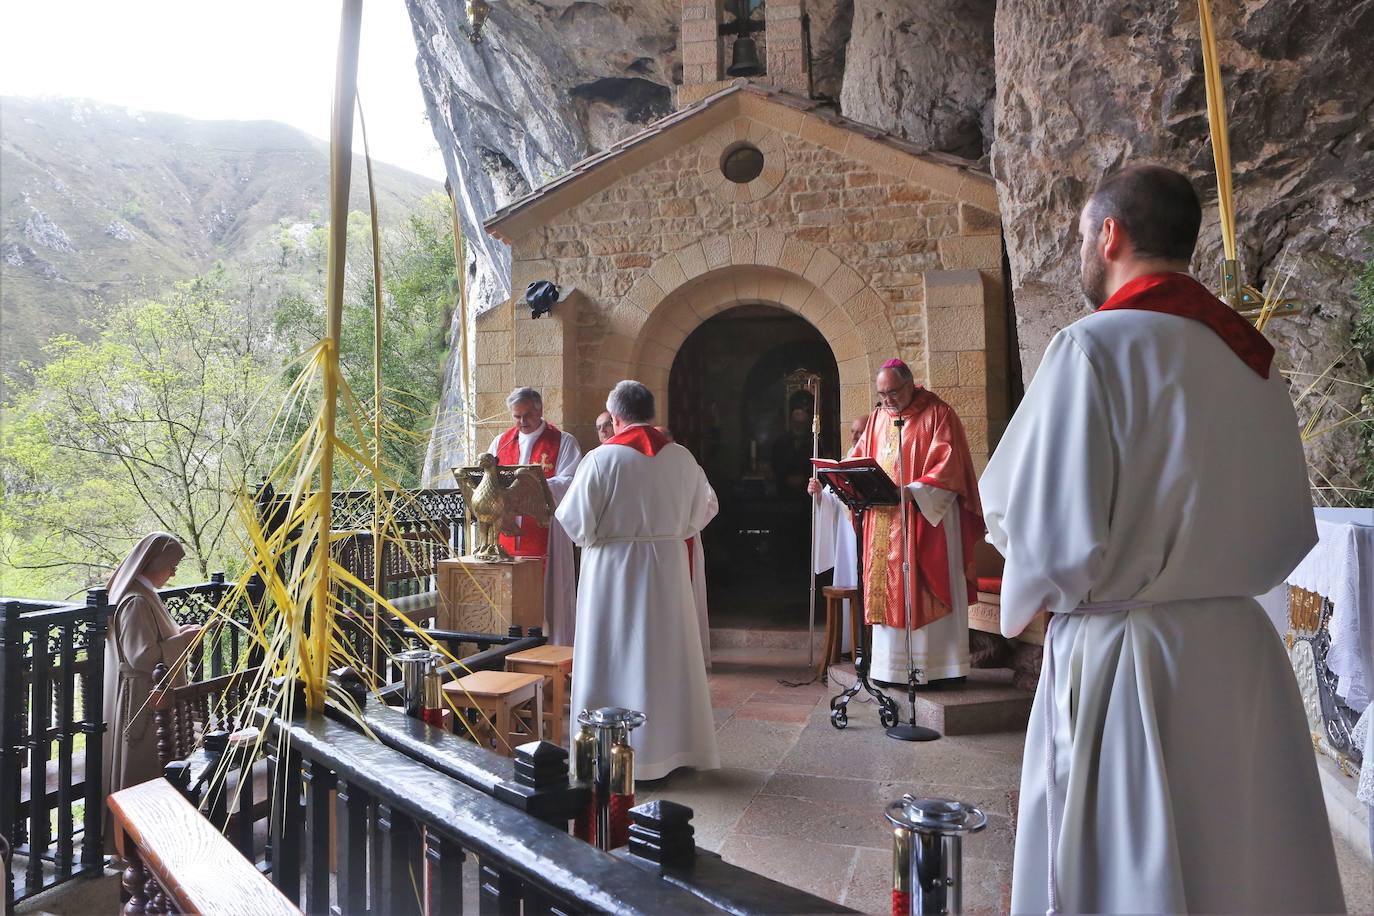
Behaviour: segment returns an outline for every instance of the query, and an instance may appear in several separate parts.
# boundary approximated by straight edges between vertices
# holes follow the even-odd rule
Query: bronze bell
[[[730,77],[744,77],[757,76],[763,74],[764,70],[759,58],[757,44],[750,35],[744,34],[735,38],[732,47],[732,61],[726,72]]]

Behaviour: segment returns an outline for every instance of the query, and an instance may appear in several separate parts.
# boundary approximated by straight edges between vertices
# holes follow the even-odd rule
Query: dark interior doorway
[[[782,309],[761,305],[739,305],[708,319],[683,342],[669,375],[670,422],[674,438],[692,451],[704,468],[720,500],[720,513],[703,534],[712,627],[806,628],[811,513],[804,486],[810,471],[812,398],[806,391],[789,390],[786,378],[800,368],[820,376],[820,455],[835,458],[838,444],[839,374],[833,354],[824,337],[807,321]]]

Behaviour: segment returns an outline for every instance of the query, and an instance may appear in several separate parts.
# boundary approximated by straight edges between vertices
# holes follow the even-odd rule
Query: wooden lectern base
[[[531,626],[547,627],[544,620],[544,562],[537,558],[518,558],[510,562],[486,562],[467,557],[454,558],[438,562],[438,605],[435,612],[436,626],[441,629],[466,632],[504,634],[512,624],[527,630]]]

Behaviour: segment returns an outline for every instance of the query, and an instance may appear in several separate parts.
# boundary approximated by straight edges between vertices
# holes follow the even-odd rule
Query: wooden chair
[[[442,686],[450,702],[467,722],[479,741],[504,756],[512,757],[516,746],[542,738],[544,679],[542,675],[496,671],[479,671]],[[465,731],[460,724],[458,730],[461,735]]]
[[[545,739],[561,746],[564,739],[564,726],[568,719],[573,658],[573,647],[550,645],[545,645],[511,654],[506,660],[506,671],[510,672],[542,675],[544,679],[543,718],[545,725]]]
[[[818,669],[818,676],[824,677],[829,665],[841,661],[844,602],[849,601],[848,611],[850,620],[851,638],[857,642],[862,636],[862,622],[859,615],[858,596],[858,589],[853,587],[822,586],[822,592],[826,602],[826,641]]]

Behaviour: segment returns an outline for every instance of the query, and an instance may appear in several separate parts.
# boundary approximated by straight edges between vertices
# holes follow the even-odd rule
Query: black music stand
[[[830,489],[842,503],[853,512],[856,537],[858,576],[857,602],[860,608],[859,620],[863,621],[864,552],[862,538],[864,513],[872,506],[896,506],[900,504],[900,494],[895,483],[879,466],[840,468],[817,467],[817,477],[822,485]],[[861,623],[860,632],[853,635],[856,680],[850,687],[830,700],[830,720],[835,729],[844,729],[848,723],[847,704],[862,689],[875,698],[879,705],[880,724],[886,729],[898,725],[900,717],[896,703],[869,681],[869,647],[865,645],[868,627]]]

